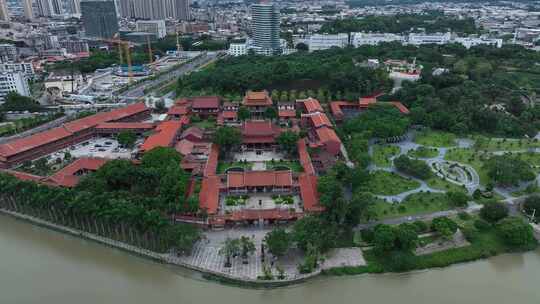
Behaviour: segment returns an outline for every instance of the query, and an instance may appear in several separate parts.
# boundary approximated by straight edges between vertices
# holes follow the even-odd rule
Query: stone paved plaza
[[[180,262],[189,264],[198,268],[225,274],[242,279],[255,279],[263,275],[263,263],[261,260],[261,245],[265,235],[272,229],[242,228],[219,231],[206,232],[204,239],[197,243],[191,255],[189,256],[182,256],[175,258]],[[246,236],[253,239],[257,249],[255,254],[251,255],[248,259],[248,264],[243,264],[241,257],[232,258],[232,267],[228,268],[224,266],[226,258],[219,254],[219,250],[227,238],[238,238],[242,236]],[[327,254],[322,268],[328,268],[344,266],[357,266],[366,265],[360,248],[341,248],[333,250]],[[275,260],[267,252],[265,263],[270,266],[275,277],[277,277],[278,272],[275,266],[279,265],[285,272],[286,279],[293,279],[305,276],[298,272],[297,267],[303,260],[303,255],[298,249],[291,249],[287,255],[279,259]]]

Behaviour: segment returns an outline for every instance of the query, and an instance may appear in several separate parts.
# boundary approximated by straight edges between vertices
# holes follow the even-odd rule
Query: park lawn
[[[435,189],[445,191],[456,191],[467,192],[467,190],[462,186],[457,185],[441,178],[433,174],[434,176],[427,180],[426,181],[427,185],[432,188]]]
[[[526,162],[529,164],[535,173],[540,173],[540,153],[530,152],[524,152],[522,153],[513,153],[513,155]]]
[[[484,168],[484,162],[480,158],[480,153],[471,149],[461,148],[449,149],[445,156],[445,160],[454,161],[465,164],[470,165],[478,174],[480,178],[480,184],[485,185],[489,182],[489,178],[487,172]]]
[[[416,215],[430,213],[452,209],[452,206],[448,200],[447,195],[443,193],[423,192],[415,193],[408,196],[400,203],[393,204],[382,200],[377,200],[373,208],[378,220]]]
[[[433,158],[439,155],[439,150],[436,148],[430,148],[421,146],[416,149],[407,151],[408,156],[414,158]]]
[[[193,125],[202,129],[211,129],[215,128],[216,124],[216,122],[215,121],[207,120],[202,120],[202,121],[194,123],[193,124]]]
[[[279,160],[281,161],[277,161],[271,162],[273,161],[269,161],[265,162],[267,170],[271,170],[275,168],[276,167],[285,166],[289,168],[294,172],[303,172],[303,168],[299,161],[289,161]]]
[[[225,173],[226,170],[233,167],[240,167],[246,169],[251,169],[252,165],[252,163],[247,162],[220,162],[222,161],[218,162],[217,170],[216,170],[218,174],[222,174]]]
[[[400,153],[400,149],[398,146],[386,145],[376,145],[374,146],[373,147],[373,155],[372,160],[376,166],[386,168],[391,167],[392,164],[390,158]]]
[[[414,141],[418,144],[429,147],[450,147],[456,145],[456,136],[452,133],[436,131],[422,131],[417,133]]]
[[[376,195],[396,195],[408,191],[413,190],[420,187],[420,183],[414,180],[403,177],[395,173],[383,171],[375,171],[370,174],[369,180],[366,187],[368,191]]]
[[[525,139],[503,138],[491,138],[483,136],[476,136],[472,138],[475,140],[475,149],[485,151],[515,151],[526,150],[532,148],[540,148],[540,142],[536,139]]]

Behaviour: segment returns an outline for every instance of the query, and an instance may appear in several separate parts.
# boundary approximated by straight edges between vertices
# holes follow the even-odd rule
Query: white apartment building
[[[20,63],[0,63],[0,73],[5,73],[10,72],[8,73],[21,72],[27,79],[31,79],[35,76],[35,72],[32,63],[28,62],[22,62]]]
[[[228,54],[231,56],[239,56],[246,55],[248,51],[247,43],[231,43],[228,50]]]
[[[379,45],[380,43],[397,42],[403,43],[405,41],[405,37],[400,35],[389,33],[365,33],[360,32],[352,34],[352,46],[357,47],[364,45]]]
[[[11,44],[0,44],[0,62],[12,62],[17,60],[17,49],[15,45]]]
[[[165,20],[138,20],[136,23],[136,27],[137,31],[142,32],[151,33],[156,35],[156,38],[160,39],[165,37],[167,33],[166,32],[166,27]]]
[[[12,92],[16,92],[21,95],[26,96],[30,96],[30,91],[27,80],[22,72],[2,72],[0,75],[0,103],[3,103],[5,100],[5,96]]]
[[[408,40],[408,44],[416,45],[431,44],[436,44],[441,45],[449,43],[452,37],[450,32],[446,32],[448,33],[425,34],[421,34],[413,33],[409,34]]]
[[[341,48],[346,47],[349,43],[349,39],[348,34],[344,33],[338,34],[314,34],[309,37],[308,44],[310,52],[320,50],[324,50],[329,49],[333,47],[337,47]]]
[[[468,49],[475,46],[482,45],[487,45],[494,46],[498,48],[501,48],[503,43],[503,39],[492,39],[484,37],[477,38],[471,37],[458,37],[453,40],[453,41],[457,43],[461,44],[466,48]]]

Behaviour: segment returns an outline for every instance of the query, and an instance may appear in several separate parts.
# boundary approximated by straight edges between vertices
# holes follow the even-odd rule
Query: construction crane
[[[152,65],[153,61],[153,54],[151,45],[151,41],[149,36],[145,37],[147,38],[148,51],[149,55],[149,65]]]
[[[119,39],[119,35],[117,34],[112,38],[114,39],[107,40],[107,42],[118,45],[118,49],[119,57],[120,68],[121,68],[124,61],[124,53],[125,55],[126,63],[128,67],[128,81],[130,85],[133,81],[133,73],[131,55],[130,49],[130,45],[128,41],[124,41]]]

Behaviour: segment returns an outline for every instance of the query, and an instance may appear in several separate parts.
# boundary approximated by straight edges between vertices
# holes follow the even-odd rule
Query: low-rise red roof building
[[[318,100],[310,97],[311,98],[301,100],[297,100],[296,102],[300,109],[301,109],[302,113],[311,113],[324,112],[324,111]]]
[[[242,140],[243,144],[247,145],[260,146],[260,147],[274,144],[276,142],[276,138],[281,134],[281,129],[275,125],[270,121],[246,121],[242,126],[241,132],[242,136]]]
[[[140,135],[146,132],[153,130],[155,126],[153,123],[126,122],[114,122],[110,123],[102,123],[96,126],[95,130],[97,134],[109,135],[112,134],[118,134],[124,131],[130,131]]]
[[[273,102],[267,90],[264,91],[248,91],[243,99],[242,104],[243,106],[247,107],[251,114],[252,114],[252,118],[257,118],[262,116],[266,110],[268,108],[273,106]]]
[[[95,172],[105,164],[109,160],[100,158],[80,158],[59,171],[53,175],[46,179],[46,183],[68,188],[75,187],[79,182],[81,177],[91,172]]]
[[[143,153],[149,151],[157,147],[173,147],[176,143],[179,137],[183,127],[184,121],[171,120],[162,122],[155,128],[155,133],[149,136],[144,142],[140,148],[138,152]]]
[[[393,106],[397,109],[403,114],[409,114],[410,112],[408,108],[400,102],[383,102],[377,101],[376,97],[366,97],[364,98],[360,98],[358,102],[334,101],[330,103],[330,107],[332,115],[336,121],[340,122],[344,120],[346,117],[345,113],[348,112],[352,113],[354,115],[359,112],[365,111],[370,107],[378,104],[385,105],[389,105]]]

